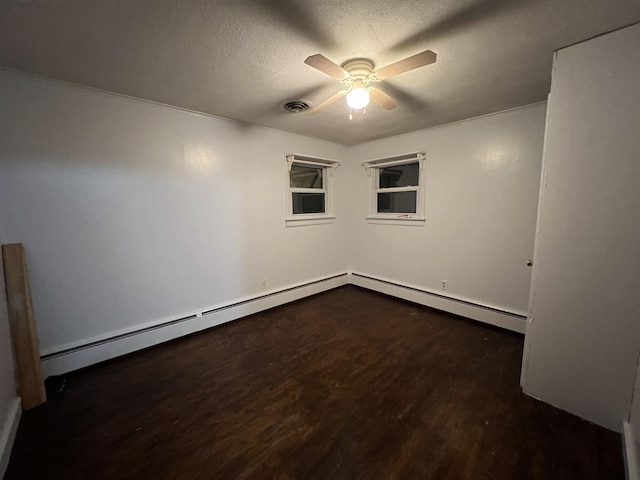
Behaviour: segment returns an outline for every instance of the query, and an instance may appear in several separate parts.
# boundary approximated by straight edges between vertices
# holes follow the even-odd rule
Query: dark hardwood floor
[[[5,479],[453,479],[624,479],[620,436],[523,395],[518,386],[523,339],[518,335],[350,286],[343,287],[178,340],[67,375],[65,388],[59,394],[49,390],[49,402],[23,415]]]

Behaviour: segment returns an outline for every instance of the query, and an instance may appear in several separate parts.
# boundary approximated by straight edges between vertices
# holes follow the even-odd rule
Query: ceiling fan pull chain
[[[352,109],[353,108],[349,107],[349,120],[352,120],[353,118],[352,113]]]

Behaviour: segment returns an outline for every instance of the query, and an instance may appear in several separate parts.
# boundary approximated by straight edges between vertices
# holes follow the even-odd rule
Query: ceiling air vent
[[[293,113],[300,113],[311,109],[313,105],[309,101],[305,100],[286,100],[280,104],[283,109],[288,112]]]

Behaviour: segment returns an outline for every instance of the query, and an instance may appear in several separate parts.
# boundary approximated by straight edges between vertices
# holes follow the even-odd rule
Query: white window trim
[[[378,224],[406,225],[421,226],[425,226],[425,210],[426,156],[424,152],[410,152],[410,153],[366,161],[362,163],[369,177],[369,202],[368,213],[366,217],[367,223]],[[381,168],[400,165],[404,165],[417,162],[419,163],[419,171],[418,186],[386,188],[382,189],[378,188],[379,182],[379,173]],[[404,214],[392,213],[377,213],[377,194],[380,192],[401,192],[403,191],[417,191],[416,212]]]
[[[286,209],[285,222],[287,227],[325,224],[332,223],[336,218],[333,212],[333,193],[332,180],[335,172],[340,165],[338,161],[321,158],[298,155],[285,155],[285,175],[286,197]],[[323,189],[296,188],[290,186],[290,172],[294,163],[297,164],[324,168],[323,183]],[[293,214],[293,206],[292,193],[325,193],[325,213],[316,214]]]

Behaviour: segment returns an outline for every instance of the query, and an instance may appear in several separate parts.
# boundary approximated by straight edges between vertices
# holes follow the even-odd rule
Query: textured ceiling
[[[3,0],[0,4],[0,66],[123,94],[350,145],[545,100],[549,88],[553,50],[640,21],[640,0],[412,0],[393,2],[386,0],[350,1],[332,0]],[[316,104],[340,90],[341,84],[302,63],[309,54],[321,53],[339,64],[352,57],[369,57],[380,67],[426,49],[438,53],[437,63],[382,82],[379,86],[398,100],[399,107],[389,112],[372,103],[365,117],[356,114],[351,122],[343,99],[315,115],[285,113],[279,106],[282,100],[304,98]]]

